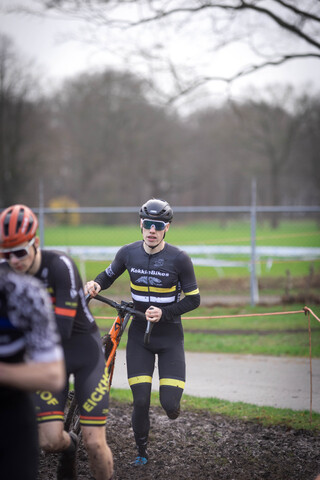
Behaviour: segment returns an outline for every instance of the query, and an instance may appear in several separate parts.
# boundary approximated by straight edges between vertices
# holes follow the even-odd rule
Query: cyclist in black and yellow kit
[[[14,205],[4,210],[0,216],[0,248],[4,261],[0,264],[0,268],[14,271],[21,274],[28,274],[38,278],[47,289],[51,298],[64,353],[67,375],[73,374],[75,394],[80,411],[80,419],[83,441],[88,453],[91,470],[96,480],[110,480],[113,472],[113,460],[111,451],[106,442],[106,418],[108,407],[108,378],[99,330],[95,321],[86,304],[82,282],[77,268],[72,259],[63,253],[40,249],[36,232],[38,224],[37,218],[30,208],[23,205]],[[64,389],[56,395],[46,390],[37,392],[35,400],[39,429],[40,448],[49,452],[61,452],[57,475],[58,480],[76,479],[76,451],[78,440],[76,434],[64,432],[64,409],[67,397],[69,384],[67,379]]]
[[[142,320],[137,317],[131,323],[128,334],[127,351],[127,368],[129,384],[133,394],[133,406],[132,423],[138,454],[134,465],[144,465],[148,462],[147,443],[150,425],[149,412],[152,378],[155,364],[155,355],[158,355],[158,364],[160,384],[160,402],[170,419],[176,419],[180,412],[180,403],[185,383],[185,362],[183,332],[181,315],[198,307],[200,303],[200,296],[191,260],[187,254],[178,248],[165,242],[164,239],[173,218],[173,213],[169,204],[165,201],[157,199],[151,199],[140,208],[140,225],[144,239],[125,246],[120,249],[111,265],[85,286],[85,290],[93,297],[101,290],[107,289],[125,270],[129,271],[132,298],[136,309],[146,314],[146,320]],[[144,335],[147,320],[153,323],[153,329],[149,345],[144,345]],[[180,298],[183,291],[184,297]]]

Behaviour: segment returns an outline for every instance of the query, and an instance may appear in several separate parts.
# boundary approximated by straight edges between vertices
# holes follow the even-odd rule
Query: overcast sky
[[[76,40],[70,40],[71,35],[77,36],[83,25],[73,20],[67,19],[52,19],[13,14],[6,14],[0,10],[0,24],[1,32],[10,35],[13,39],[19,51],[29,59],[33,59],[40,68],[41,72],[48,84],[57,84],[63,79],[84,71],[91,71],[112,64],[112,58],[95,46]],[[269,67],[261,72],[245,78],[238,82],[234,91],[236,93],[253,84],[258,87],[272,83],[292,83],[300,87],[308,83],[315,88],[319,87],[320,69],[320,60],[301,60],[288,63],[284,66],[275,68]],[[229,52],[234,56],[229,58],[225,54],[215,59],[216,62],[221,62],[221,69],[231,64],[237,56],[237,52]],[[31,5],[32,0],[0,0],[0,5],[2,9],[13,5],[17,2]],[[219,92],[219,86],[215,87]]]

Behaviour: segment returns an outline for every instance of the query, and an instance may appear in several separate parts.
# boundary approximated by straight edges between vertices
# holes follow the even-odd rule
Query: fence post
[[[43,182],[41,178],[39,181],[39,227],[40,247],[43,248],[44,246],[44,209],[43,190]]]
[[[256,181],[257,180],[253,179],[251,185],[251,252],[250,275],[250,288],[251,306],[254,306],[258,301],[258,289],[256,275]]]

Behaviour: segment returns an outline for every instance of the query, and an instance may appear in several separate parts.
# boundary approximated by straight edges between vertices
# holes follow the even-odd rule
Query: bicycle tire
[[[103,336],[103,340],[104,350],[105,360],[108,361],[109,356],[113,347],[113,343],[110,335],[109,333]]]
[[[78,436],[80,433],[80,414],[78,405],[75,398],[75,393],[73,389],[68,392],[68,397],[66,405],[65,417],[64,428],[67,431],[74,431]]]

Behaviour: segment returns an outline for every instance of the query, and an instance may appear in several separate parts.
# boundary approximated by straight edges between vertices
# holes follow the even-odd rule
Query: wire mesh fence
[[[204,294],[213,298],[244,295],[252,305],[267,297],[297,297],[302,292],[310,294],[319,290],[320,264],[320,207],[315,206],[279,207],[258,207],[254,203],[250,206],[236,207],[173,207],[174,219],[165,240],[180,247],[189,253],[195,266],[198,280]],[[46,248],[56,248],[68,252],[79,263],[84,280],[92,278],[110,263],[118,250],[123,245],[141,239],[138,211],[139,207],[110,207],[53,209],[45,208],[34,209],[39,216],[41,245]]]

